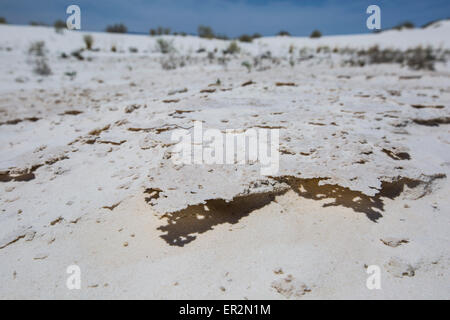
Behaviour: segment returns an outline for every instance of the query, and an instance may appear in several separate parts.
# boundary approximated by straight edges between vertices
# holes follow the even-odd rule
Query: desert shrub
[[[252,36],[245,34],[244,34],[239,37],[239,41],[244,42],[251,43],[253,40]]]
[[[320,31],[319,30],[315,30],[311,33],[310,38],[320,38],[322,35]]]
[[[369,63],[373,64],[390,63],[403,63],[404,61],[405,56],[404,55],[401,51],[397,50],[387,49],[381,50],[376,46],[372,46],[367,52],[367,53],[369,59]],[[361,56],[366,54],[363,50],[357,53]]]
[[[413,23],[408,21],[406,21],[404,22],[399,24],[393,27],[392,29],[396,30],[409,29],[413,29],[415,27]]]
[[[419,47],[407,50],[405,54],[406,65],[411,68],[415,70],[419,70],[423,69],[428,70],[434,70],[434,64],[437,60],[437,58],[433,51],[430,47],[424,48]]]
[[[47,62],[46,54],[47,52],[44,41],[36,41],[38,42],[33,42],[30,46],[28,52],[31,57],[32,55],[32,59],[31,61],[33,65],[34,63],[33,72],[35,73],[42,76],[47,76],[51,74],[51,70]]]
[[[224,54],[235,54],[240,52],[240,48],[237,43],[236,41],[232,41],[228,47],[224,52]]]
[[[111,48],[111,52],[117,52],[117,47],[114,45],[112,45]]]
[[[45,58],[35,59],[35,65],[33,71],[37,74],[43,76],[47,76],[51,74],[52,73],[50,68]]]
[[[150,29],[149,33],[152,37],[153,36],[170,35],[171,33],[171,29],[169,28],[165,28],[160,26],[156,29]],[[177,35],[176,31],[174,34],[175,35]]]
[[[87,51],[92,49],[92,47],[94,40],[92,36],[90,35],[84,35],[83,39],[86,46]]]
[[[172,56],[168,56],[170,57],[166,59],[162,59],[160,63],[163,70],[173,70],[177,68],[177,66],[176,59]]]
[[[129,47],[129,52],[132,53],[138,53],[138,48],[134,47]]]
[[[278,34],[276,35],[281,36],[291,36],[289,32],[287,31],[281,30],[283,31],[278,32]]]
[[[120,23],[121,24],[116,24],[107,26],[106,28],[106,32],[115,33],[127,33],[128,29],[127,28],[124,24]]]
[[[175,49],[173,45],[173,41],[167,41],[161,38],[160,38],[158,39],[157,40],[157,44],[156,49],[162,53],[164,54],[171,53],[175,51]]]
[[[2,17],[0,17],[0,24],[7,24],[7,22],[6,18]]]
[[[202,38],[211,39],[215,37],[212,28],[208,26],[200,25],[198,28],[197,33],[198,31],[198,36]]]
[[[420,47],[409,49],[405,51],[392,49],[381,49],[377,46],[373,46],[367,50],[361,50],[356,53],[357,56],[344,62],[352,66],[361,66],[367,64],[397,63],[415,70],[434,70],[435,62],[444,60],[438,58],[436,53],[430,47],[424,48]]]
[[[66,23],[62,20],[58,20],[54,22],[54,27],[56,32],[58,33],[62,33],[63,31],[66,27]]]
[[[258,33],[254,33],[252,37],[254,38],[252,39],[257,39],[262,37],[262,35]]]
[[[29,46],[28,52],[31,56],[32,55],[39,57],[44,57],[46,53],[45,42],[43,41],[38,41],[31,43],[30,48]]]
[[[185,58],[181,57],[182,58],[177,58],[175,55],[171,54],[168,55],[163,57],[160,61],[161,67],[165,70],[173,70],[177,68],[178,67],[184,67],[186,64]]]

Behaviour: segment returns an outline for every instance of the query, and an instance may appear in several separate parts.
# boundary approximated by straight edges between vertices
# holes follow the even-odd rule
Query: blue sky
[[[104,30],[106,25],[121,22],[127,25],[129,31],[148,33],[150,28],[155,28],[159,26],[170,27],[173,31],[195,33],[199,24],[211,26],[215,32],[233,37],[246,33],[251,34],[256,32],[266,35],[273,35],[282,30],[288,30],[292,35],[307,36],[315,29],[319,29],[323,34],[345,34],[369,32],[365,23],[367,18],[366,9],[371,3],[381,6],[382,20],[382,28],[388,28],[407,20],[419,26],[432,20],[450,17],[450,0],[387,0],[381,1],[367,0],[200,0],[37,0],[0,0],[0,15],[6,18],[12,24],[27,24],[32,20],[51,24],[58,19],[66,20],[66,7],[74,3],[81,7],[82,30],[97,31]]]

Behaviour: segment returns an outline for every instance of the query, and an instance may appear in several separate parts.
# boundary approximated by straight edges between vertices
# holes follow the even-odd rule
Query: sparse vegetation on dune
[[[198,31],[198,36],[201,38],[211,39],[215,38],[215,35],[211,27],[202,25],[201,24],[198,28],[197,33]]]
[[[124,24],[120,23],[118,24],[116,24],[107,26],[105,31],[111,33],[127,33],[128,31],[127,27]]]
[[[28,23],[30,24],[28,25],[33,26],[47,26],[49,25],[43,22],[32,21]]]
[[[170,35],[171,33],[171,29],[169,28],[161,27],[161,26],[155,29],[150,29],[150,32],[149,32],[151,36],[157,36],[166,35]]]
[[[291,34],[287,31],[281,30],[283,31],[278,32],[278,34],[276,35],[281,36],[291,36]]]
[[[306,61],[319,64],[326,63],[332,65],[336,63],[349,66],[365,66],[373,64],[397,64],[415,70],[435,70],[435,63],[446,61],[449,55],[449,51],[436,49],[429,47],[417,47],[406,50],[384,48],[382,49],[376,46],[363,50],[354,48],[335,45],[331,47],[326,45],[298,48],[294,39],[283,52],[285,53],[266,56],[266,54],[252,55],[251,50],[242,51],[239,42],[252,43],[254,39],[261,37],[259,33],[252,34],[242,34],[224,46],[219,44],[212,48],[201,45],[196,52],[197,54],[206,53],[200,57],[196,56],[192,59],[186,54],[177,51],[174,46],[175,40],[168,37],[161,37],[156,39],[153,52],[159,52],[166,56],[161,59],[161,65],[164,70],[172,70],[187,64],[198,63],[199,59],[204,59],[210,64],[216,63],[225,67],[230,62],[236,61],[236,65],[244,66],[249,71],[264,71],[279,66],[289,66],[294,67]],[[44,57],[38,61],[34,61],[36,74],[47,75],[51,73],[44,53],[45,47],[44,43],[36,42],[30,48],[30,55]],[[93,49],[94,40],[92,36],[87,34],[82,37],[85,45],[83,49],[75,51],[70,55],[80,60],[86,60],[81,54],[83,50],[97,51]],[[226,39],[228,37],[216,35],[210,26],[199,25],[198,30],[198,36],[204,39],[216,39],[221,38]],[[136,53],[143,49],[134,46],[121,46],[120,51],[116,41],[110,47],[110,52],[131,53]],[[151,35],[171,35],[171,29],[163,27],[149,30]],[[107,28],[108,32],[122,33],[127,31],[123,24],[115,24]],[[65,21],[59,20],[54,23],[54,28],[65,29]],[[310,38],[319,38],[323,35],[319,30],[315,30],[311,33]],[[413,27],[410,23],[406,22],[399,25],[400,29]],[[291,36],[287,31],[279,31],[278,36]]]
[[[44,41],[32,42],[28,50],[28,54],[29,54],[31,58],[31,62],[34,66],[33,68],[33,72],[38,75],[44,76],[48,76],[52,73],[51,69],[48,64],[46,56],[47,52]]]
[[[389,48],[381,49],[377,46],[373,46],[367,50],[361,50],[357,51],[353,50],[341,50],[340,54],[349,54],[354,56],[343,63],[353,66],[363,66],[369,64],[375,64],[394,63],[403,65],[415,70],[435,70],[435,62],[441,62],[446,61],[448,52],[437,49],[433,50],[430,46],[425,48],[420,46],[406,50],[390,49]]]
[[[249,35],[245,34],[241,35],[238,39],[240,40],[238,41],[245,42],[251,43],[253,41],[253,37]]]
[[[409,29],[413,29],[415,27],[413,23],[408,21],[404,21],[406,22],[403,22],[393,27],[392,29],[396,30]]]
[[[2,17],[0,17],[0,24],[7,24],[7,22],[6,18]]]

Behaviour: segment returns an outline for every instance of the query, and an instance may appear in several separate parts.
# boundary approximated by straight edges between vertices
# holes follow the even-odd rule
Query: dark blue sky
[[[121,22],[125,23],[130,31],[145,32],[159,26],[170,27],[173,31],[195,33],[199,24],[209,25],[218,33],[233,37],[241,34],[258,32],[264,35],[273,35],[282,30],[288,30],[292,35],[307,36],[314,29],[319,29],[324,34],[344,34],[369,32],[366,27],[366,9],[371,3],[381,6],[382,20],[382,28],[388,28],[407,20],[419,26],[432,20],[450,17],[450,0],[386,0],[382,1],[368,0],[202,0],[38,0],[0,0],[0,16],[4,16],[10,23],[27,24],[32,20],[51,24],[58,19],[66,20],[65,10],[68,5],[75,4],[81,6],[82,30],[97,31],[104,30],[106,25]]]

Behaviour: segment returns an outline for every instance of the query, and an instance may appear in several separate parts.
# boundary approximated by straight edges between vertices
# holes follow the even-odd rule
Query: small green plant
[[[72,71],[70,72],[65,72],[64,74],[70,78],[70,80],[72,80],[76,77],[77,73],[76,71]]]
[[[241,65],[247,68],[247,69],[250,74],[251,70],[252,66],[251,66],[250,62],[246,61],[243,61]]]
[[[315,30],[311,33],[310,38],[320,38],[322,35],[320,31],[319,30]]]
[[[84,35],[83,39],[86,46],[87,51],[92,49],[92,47],[94,40],[92,36],[90,35]]]
[[[240,48],[237,43],[236,41],[232,41],[228,47],[224,52],[224,54],[235,54],[240,52]]]
[[[167,41],[161,38],[157,39],[157,50],[164,54],[166,54],[171,53],[175,51],[175,49],[173,46],[173,41]]]

